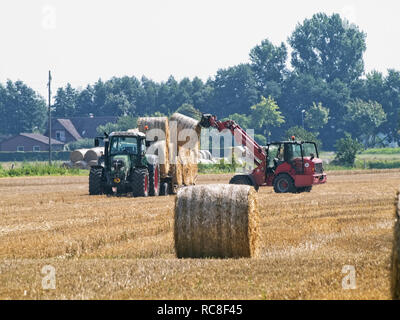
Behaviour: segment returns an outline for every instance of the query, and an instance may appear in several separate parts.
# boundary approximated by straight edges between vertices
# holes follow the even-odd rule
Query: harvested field
[[[400,185],[400,172],[385,171],[368,174],[330,175],[328,184],[315,187],[311,193],[278,195],[270,188],[261,188],[257,196],[260,218],[261,251],[257,259],[179,259],[175,257],[173,236],[174,220],[173,211],[175,196],[147,198],[88,196],[87,177],[47,177],[0,179],[0,299],[391,299],[391,259],[393,236],[395,195]],[[56,273],[56,290],[43,290],[41,269],[46,265],[54,266]],[[341,280],[347,275],[341,272],[345,265],[354,266],[356,273],[356,289],[343,290]],[[200,175],[198,184],[227,183],[231,175]]]

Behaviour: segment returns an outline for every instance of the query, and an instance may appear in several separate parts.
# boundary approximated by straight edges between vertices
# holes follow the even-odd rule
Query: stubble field
[[[175,259],[173,243],[173,209],[175,196],[141,198],[88,196],[87,177],[45,177],[0,179],[0,299],[390,299],[390,261],[393,235],[395,194],[400,185],[400,173],[397,169],[391,171],[330,173],[328,184],[315,187],[311,193],[278,195],[270,188],[261,188],[257,196],[261,219],[262,251],[258,259]],[[356,289],[343,290],[342,279],[350,274],[342,272],[344,266],[354,266]],[[47,278],[41,271],[44,266],[54,267],[55,289],[43,289],[42,282]],[[231,175],[201,175],[198,184],[227,183]]]

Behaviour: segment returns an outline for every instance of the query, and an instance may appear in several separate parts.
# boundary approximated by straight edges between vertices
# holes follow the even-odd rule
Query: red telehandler
[[[209,114],[203,114],[199,125],[205,128],[215,127],[219,132],[225,130],[230,130],[236,141],[240,145],[246,146],[252,157],[254,158],[255,168],[251,173],[235,175],[230,181],[230,184],[241,184],[254,186],[257,191],[260,186],[273,186],[276,193],[287,193],[310,192],[313,185],[326,183],[327,177],[323,169],[322,160],[318,158],[318,150],[315,142],[299,141],[295,141],[295,137],[292,137],[292,141],[286,141],[269,143],[265,148],[261,146],[253,139],[237,124],[233,120],[222,121],[218,121],[216,116]]]

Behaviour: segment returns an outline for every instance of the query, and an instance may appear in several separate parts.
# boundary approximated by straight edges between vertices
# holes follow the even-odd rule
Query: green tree
[[[108,123],[104,125],[100,125],[96,130],[99,135],[103,135],[104,132],[109,133],[117,131],[124,131],[138,127],[137,126],[137,117],[129,116],[122,116],[120,117],[119,117],[116,123]]]
[[[6,84],[6,86],[1,88],[0,91],[1,96],[0,99],[3,106],[2,127],[0,130],[4,133],[11,135],[18,134],[22,132],[31,132],[34,130],[44,131],[47,118],[47,109],[45,100],[32,89],[20,81],[13,82],[9,80]]]
[[[376,142],[376,136],[379,126],[386,121],[386,115],[382,107],[378,102],[372,101],[366,102],[360,99],[355,99],[346,105],[347,109],[347,113],[345,116],[345,120],[348,124],[348,125],[357,136],[365,142],[366,146],[374,146]]]
[[[322,103],[319,103],[318,105],[314,102],[312,106],[306,111],[305,116],[305,121],[308,127],[312,129],[317,130],[323,127],[328,123],[329,117],[329,109],[322,106]]]
[[[280,88],[279,84],[283,81],[284,77],[287,72],[286,66],[287,54],[287,49],[284,43],[279,46],[274,46],[267,38],[258,45],[253,48],[250,53],[251,69],[253,70],[257,84],[258,89],[263,95],[267,96],[271,95],[277,98],[280,96]]]
[[[187,116],[197,120],[201,120],[202,113],[198,110],[194,108],[194,106],[190,104],[185,103],[181,105],[175,112],[180,113]]]
[[[270,97],[266,98],[262,96],[260,102],[252,106],[251,107],[251,124],[255,130],[259,130],[266,135],[266,134],[270,135],[270,131],[271,127],[278,127],[285,122],[285,118],[283,117],[281,112],[275,100]]]
[[[249,129],[251,126],[251,122],[252,120],[250,116],[243,114],[234,113],[234,114],[228,116],[227,118],[223,119],[224,120],[231,120],[235,121],[238,125],[244,129]]]
[[[295,126],[286,130],[286,131],[282,139],[288,141],[294,136],[297,142],[298,141],[304,141],[315,142],[317,145],[319,150],[320,149],[322,148],[322,142],[318,138],[318,133],[314,133],[306,130],[303,128],[299,126]]]
[[[53,106],[55,111],[53,116],[60,117],[71,117],[75,115],[76,111],[76,105],[78,94],[77,90],[73,88],[69,82],[65,88],[58,88],[55,98],[55,101]]]
[[[212,83],[213,87],[213,94],[209,103],[212,105],[216,115],[217,115],[221,118],[230,114],[237,113],[247,113],[251,110],[247,109],[258,101],[259,97],[253,72],[248,64],[242,64],[226,69],[218,69],[215,79]]]
[[[363,148],[362,144],[357,141],[356,139],[352,139],[351,135],[349,133],[345,133],[345,137],[338,140],[335,145],[336,151],[335,161],[341,164],[348,166],[353,166],[356,158],[357,153],[358,153],[363,150]]]
[[[310,74],[317,78],[321,78],[328,82],[338,79],[348,84],[362,75],[364,68],[363,55],[366,49],[366,33],[359,31],[358,27],[341,18],[339,14],[334,14],[329,16],[324,13],[319,13],[314,15],[311,19],[306,19],[302,24],[298,24],[295,30],[288,40],[289,43],[293,49],[292,56],[292,64],[297,72],[302,73]]]

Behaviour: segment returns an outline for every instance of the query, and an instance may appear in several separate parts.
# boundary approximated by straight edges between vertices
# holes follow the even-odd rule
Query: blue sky
[[[7,79],[24,81],[42,94],[46,94],[47,73],[51,68],[55,87],[63,86],[68,82],[77,87],[95,82],[99,78],[106,80],[113,76],[134,75],[138,77],[144,75],[157,81],[165,81],[171,73],[178,79],[197,76],[205,80],[219,69],[248,61],[249,50],[266,38],[277,44],[285,42],[298,23],[318,12],[339,13],[358,25],[367,35],[366,70],[384,71],[388,68],[400,69],[400,20],[397,16],[400,11],[400,2],[383,0],[379,1],[342,1],[304,0],[300,1],[286,0],[276,1],[248,0],[244,1],[226,0],[148,0],[144,1],[64,0],[7,0],[0,3],[0,28],[1,32],[0,61],[0,82],[4,83]]]

